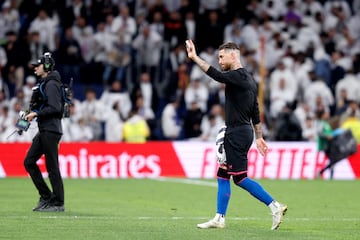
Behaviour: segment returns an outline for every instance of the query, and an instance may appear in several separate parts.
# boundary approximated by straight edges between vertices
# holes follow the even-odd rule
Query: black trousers
[[[330,169],[330,179],[333,179],[334,173],[334,168],[335,164],[339,161],[336,161],[332,160],[329,156],[329,151],[325,151],[325,153],[328,159],[329,159],[329,163],[319,171],[319,175],[321,175],[328,169]]]
[[[55,205],[64,205],[64,190],[62,178],[60,172],[58,160],[58,145],[61,138],[61,134],[50,132],[38,132],[34,138],[29,150],[28,151],[24,161],[24,165],[40,195],[44,199],[50,200]],[[44,153],[45,157],[46,167],[47,170],[52,189],[52,191],[50,190],[43,177],[38,165],[36,163]]]

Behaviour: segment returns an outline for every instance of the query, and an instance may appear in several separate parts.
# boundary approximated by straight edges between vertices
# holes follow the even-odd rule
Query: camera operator
[[[39,79],[39,82],[33,90],[33,95],[30,104],[30,111],[25,117],[26,121],[31,121],[36,117],[39,130],[33,139],[24,161],[24,165],[40,195],[40,199],[37,205],[33,209],[33,211],[48,212],[60,212],[64,211],[64,188],[58,162],[58,147],[62,134],[62,129],[61,120],[64,109],[61,86],[62,86],[61,77],[58,71],[54,70],[55,61],[47,51],[34,65],[34,72]],[[45,157],[46,167],[52,190],[52,192],[46,183],[38,166],[36,163],[44,153]]]

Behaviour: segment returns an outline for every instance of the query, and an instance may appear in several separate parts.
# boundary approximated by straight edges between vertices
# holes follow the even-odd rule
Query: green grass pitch
[[[216,180],[166,179],[64,179],[66,208],[65,213],[43,213],[30,211],[39,199],[30,179],[24,178],[0,178],[0,239],[47,239],[80,239],[93,240],[124,239],[169,240],[182,239],[186,240],[235,239],[289,239],[293,240],[304,239],[323,240],[347,239],[360,239],[360,181],[332,181],[320,180],[308,181],[262,180],[258,181],[277,199],[287,204],[289,209],[279,230],[271,232],[271,216],[268,208],[253,198],[248,193],[232,184],[232,195],[228,211],[225,229],[197,229],[196,224],[212,218],[216,207]]]

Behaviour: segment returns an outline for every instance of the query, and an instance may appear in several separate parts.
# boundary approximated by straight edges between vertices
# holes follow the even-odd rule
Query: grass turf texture
[[[271,231],[271,216],[267,207],[251,197],[248,193],[232,184],[232,196],[228,211],[226,229],[197,229],[196,224],[211,219],[215,212],[216,180],[167,179],[163,180],[137,179],[64,179],[66,203],[66,213],[49,213],[31,212],[32,207],[36,204],[38,197],[30,179],[24,178],[8,178],[0,180],[0,239],[84,239],[88,240],[111,239],[187,239],[205,240],[214,239],[293,239],[359,239],[360,231],[360,181],[286,181],[264,180],[258,181],[277,199],[289,205],[289,210],[279,230]]]

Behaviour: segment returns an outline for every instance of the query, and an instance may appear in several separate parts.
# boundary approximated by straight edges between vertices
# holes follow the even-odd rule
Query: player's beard
[[[231,69],[231,68],[230,64],[223,64],[222,66],[221,64],[221,68],[223,71],[227,71]]]

